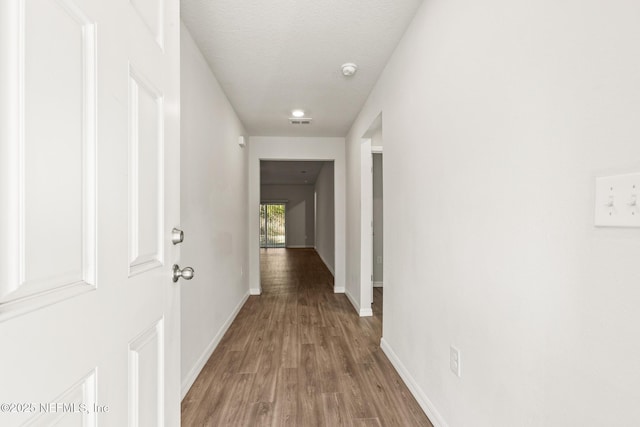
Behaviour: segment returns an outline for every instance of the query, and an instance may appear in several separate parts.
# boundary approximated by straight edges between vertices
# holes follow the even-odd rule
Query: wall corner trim
[[[251,288],[249,291],[249,295],[256,296],[262,295],[261,294],[261,289],[259,289]]]
[[[183,378],[181,389],[181,400],[183,400],[195,381],[221,340],[224,335],[249,297],[249,291],[243,297],[210,343],[184,379]]]
[[[420,406],[434,426],[435,427],[448,427],[448,425],[445,421],[432,402],[418,384],[388,343],[384,338],[381,338],[380,347],[392,364],[417,401]]]

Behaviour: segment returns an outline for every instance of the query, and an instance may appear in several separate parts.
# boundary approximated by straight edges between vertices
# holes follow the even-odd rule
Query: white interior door
[[[179,287],[171,281],[171,267],[179,258],[179,247],[170,243],[170,230],[179,224],[179,1],[173,0],[1,0],[0,5],[0,291],[0,425],[121,426],[179,425]]]

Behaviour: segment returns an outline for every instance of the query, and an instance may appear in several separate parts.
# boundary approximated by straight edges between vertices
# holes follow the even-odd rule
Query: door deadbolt
[[[176,245],[183,242],[184,238],[184,232],[181,230],[177,228],[173,228],[171,234],[171,242],[175,245]]]

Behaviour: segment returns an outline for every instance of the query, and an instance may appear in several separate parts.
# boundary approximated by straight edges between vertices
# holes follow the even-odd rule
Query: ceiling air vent
[[[300,118],[290,117],[289,120],[292,125],[307,125],[311,123],[312,119],[310,118]]]

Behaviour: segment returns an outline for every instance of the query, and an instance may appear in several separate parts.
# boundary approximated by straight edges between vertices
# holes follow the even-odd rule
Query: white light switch
[[[640,192],[640,173],[628,174],[596,178],[595,217],[595,225],[605,227],[640,227],[640,202],[639,198]]]
[[[461,375],[461,368],[460,353],[458,349],[452,346],[450,346],[450,369],[456,376],[460,377]]]

